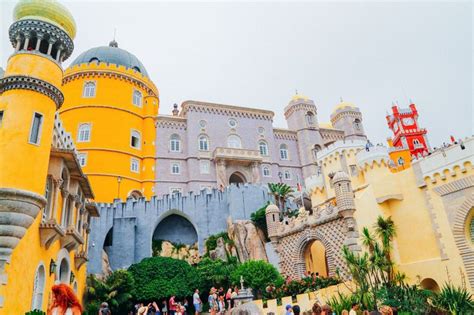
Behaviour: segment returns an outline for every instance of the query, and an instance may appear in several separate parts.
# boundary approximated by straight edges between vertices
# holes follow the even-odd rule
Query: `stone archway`
[[[440,292],[440,288],[438,284],[434,279],[430,278],[425,278],[420,282],[420,286],[424,289],[429,290],[433,292],[438,293]]]
[[[234,184],[238,185],[246,183],[247,181],[245,177],[242,173],[238,172],[233,172],[229,178],[229,184]]]
[[[175,244],[195,245],[198,241],[198,235],[196,229],[192,223],[186,218],[178,214],[172,213],[161,220],[157,225],[153,233],[152,240],[164,240],[169,241]]]
[[[328,266],[327,262],[326,249],[324,245],[320,240],[314,240],[307,243],[305,250],[304,248],[305,265],[306,272],[314,273],[320,276],[324,277],[328,277]]]

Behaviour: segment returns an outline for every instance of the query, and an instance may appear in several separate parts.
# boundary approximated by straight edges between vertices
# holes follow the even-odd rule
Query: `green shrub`
[[[464,288],[457,288],[450,284],[446,284],[442,289],[440,293],[436,295],[433,301],[434,306],[446,311],[450,312],[452,314],[474,314],[474,303],[472,295]]]
[[[46,313],[40,310],[35,309],[35,310],[30,311],[24,314],[27,315],[46,315]]]
[[[283,281],[282,277],[275,267],[269,263],[261,260],[250,260],[241,264],[233,271],[231,275],[232,283],[236,284],[240,283],[241,276],[243,277],[245,286],[252,288],[254,292],[257,296],[261,297],[267,286],[274,285],[278,287],[282,285]]]
[[[128,269],[134,279],[136,291],[135,292],[137,300],[142,301],[151,301],[166,298],[175,295],[178,297],[184,297],[192,295],[195,288],[199,288],[201,283],[198,274],[197,270],[184,261],[167,257],[153,257],[144,259],[139,263],[131,265]]]
[[[384,287],[377,292],[377,296],[383,305],[395,307],[401,312],[413,312],[417,314],[421,314],[428,313],[431,309],[429,303],[429,299],[433,297],[433,292],[428,290],[422,289],[415,285],[402,284],[400,285],[389,287]]]
[[[327,303],[336,314],[341,314],[343,310],[350,310],[352,306],[353,303],[357,303],[357,296],[355,295],[349,295],[341,294],[339,291],[337,296],[335,296],[331,297],[327,302]]]
[[[269,202],[266,203],[266,204],[251,214],[251,220],[257,228],[264,232],[265,238],[268,240],[266,216],[266,209],[269,204]]]

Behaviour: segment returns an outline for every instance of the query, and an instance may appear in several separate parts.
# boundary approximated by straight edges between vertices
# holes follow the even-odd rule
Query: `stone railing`
[[[261,161],[262,159],[259,151],[257,150],[242,149],[236,148],[217,147],[214,151],[213,155],[214,159],[219,160],[219,159],[224,160],[229,160],[227,159],[233,160],[256,161]]]
[[[345,283],[342,283],[312,292],[300,294],[296,296],[296,302],[291,296],[283,297],[281,300],[281,305],[279,305],[276,299],[267,300],[265,305],[263,300],[259,300],[253,301],[259,308],[264,315],[274,314],[275,315],[285,315],[285,305],[299,305],[302,314],[307,311],[311,311],[313,304],[317,303],[321,306],[326,304],[333,297],[338,296],[338,293],[345,294],[350,294],[351,290],[355,289],[354,285],[350,282]]]

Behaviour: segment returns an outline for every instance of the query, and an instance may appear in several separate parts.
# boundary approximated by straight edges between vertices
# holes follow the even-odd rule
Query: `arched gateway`
[[[185,195],[178,194],[166,195],[159,199],[154,197],[149,202],[142,198],[136,199],[130,198],[125,202],[119,202],[112,204],[100,204],[100,217],[91,219],[91,230],[89,246],[89,255],[88,272],[94,274],[102,273],[102,253],[105,248],[112,270],[126,268],[132,264],[140,261],[144,258],[152,256],[152,239],[162,239],[169,240],[175,243],[189,244],[198,243],[198,248],[202,252],[204,245],[204,240],[209,236],[226,230],[228,217],[237,220],[250,219],[250,214],[269,201],[271,197],[266,186],[244,184],[228,186],[223,192],[215,189],[209,192],[204,190],[197,194],[192,193]]]

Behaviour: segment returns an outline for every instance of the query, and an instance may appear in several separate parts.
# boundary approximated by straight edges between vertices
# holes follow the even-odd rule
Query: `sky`
[[[169,114],[174,103],[180,104],[187,99],[271,110],[275,112],[274,126],[287,128],[282,111],[296,91],[313,99],[318,106],[318,122],[327,122],[334,107],[342,99],[358,106],[362,111],[365,130],[372,142],[383,142],[392,134],[387,126],[385,117],[393,102],[407,108],[410,98],[418,107],[420,125],[428,129],[428,136],[432,146],[438,145],[453,135],[457,138],[472,135],[474,127],[473,94],[473,6],[471,1],[439,2],[333,1],[329,2],[263,1],[180,2],[138,1],[62,1],[74,16],[77,27],[74,54],[64,63],[66,67],[82,52],[90,48],[108,44],[113,38],[115,29],[119,47],[128,50],[141,60],[160,92],[160,114]],[[9,56],[13,50],[7,36],[15,1],[0,0],[0,66],[5,68]]]

